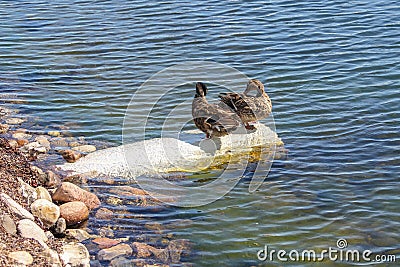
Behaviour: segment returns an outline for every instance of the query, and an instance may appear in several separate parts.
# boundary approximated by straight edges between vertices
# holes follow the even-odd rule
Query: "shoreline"
[[[0,265],[23,264],[30,266],[93,266],[131,264],[143,265],[150,264],[182,264],[180,255],[187,255],[190,247],[189,241],[169,238],[162,247],[132,240],[129,236],[116,238],[106,229],[90,229],[86,227],[89,219],[111,222],[116,215],[101,204],[121,205],[122,201],[118,197],[100,198],[88,191],[88,180],[94,178],[93,174],[73,175],[57,170],[56,163],[64,161],[72,162],[98,149],[83,138],[66,137],[62,135],[62,131],[49,131],[44,134],[21,128],[27,119],[13,116],[10,110],[0,107],[0,140],[2,152],[0,159],[5,167],[0,169],[0,176],[5,184],[0,191],[2,195],[0,199],[1,218],[0,225]],[[155,211],[160,209],[160,204],[143,191],[132,184],[123,185],[117,184],[111,190],[114,194],[130,197],[130,203],[143,207],[152,207]],[[24,209],[25,217],[14,212],[4,199],[8,196]],[[155,221],[145,227],[158,234],[162,238],[162,226]],[[38,231],[33,234],[26,234],[22,228],[24,223]],[[115,182],[105,179],[107,185]],[[12,168],[14,170],[12,175],[7,175]],[[11,192],[3,188],[13,188]],[[21,173],[25,174],[21,180]]]

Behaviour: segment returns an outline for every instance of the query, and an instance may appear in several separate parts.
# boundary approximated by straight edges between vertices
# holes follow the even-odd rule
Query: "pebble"
[[[65,219],[60,217],[57,221],[55,225],[53,227],[53,231],[57,234],[59,235],[64,233],[66,229],[67,225],[66,227],[66,221]]]
[[[100,219],[108,220],[112,219],[113,215],[113,212],[110,210],[106,208],[101,208],[96,211],[95,218]]]
[[[44,183],[46,187],[51,188],[53,188],[59,186],[61,184],[61,180],[59,176],[53,172],[49,170],[45,172],[45,179]]]
[[[71,237],[76,239],[80,242],[81,242],[90,238],[91,238],[91,235],[89,233],[82,229],[68,229],[65,231],[65,235],[68,237]]]
[[[9,125],[5,124],[0,124],[0,134],[2,134],[6,133],[9,129]]]
[[[21,205],[14,201],[11,197],[4,193],[1,193],[0,196],[1,201],[9,208],[12,213],[20,219],[28,219],[32,221],[34,220],[34,216],[28,211],[21,206]]]
[[[60,152],[63,158],[69,163],[73,163],[75,162],[82,157],[82,154],[80,152],[68,149]]]
[[[19,265],[25,266],[33,263],[33,258],[30,253],[29,253],[25,251],[14,251],[16,252],[11,252],[8,254],[8,258],[9,258]]]
[[[12,138],[17,139],[29,139],[33,136],[32,135],[20,132],[17,132],[13,134],[12,137]]]
[[[108,248],[100,250],[97,255],[98,259],[101,261],[109,261],[117,257],[122,256],[130,256],[132,253],[132,248],[127,244],[118,244],[118,245]]]
[[[67,244],[62,247],[62,252],[60,253],[60,257],[64,264],[64,266],[79,267],[89,267],[90,265],[90,256],[88,251],[84,245],[83,244],[71,242]]]
[[[97,244],[101,250],[102,249],[109,248],[118,244],[121,242],[120,240],[112,239],[105,237],[98,237],[100,238],[95,238],[92,242]]]
[[[71,149],[82,153],[90,153],[96,151],[96,147],[93,145],[83,145],[79,146],[76,146]]]
[[[53,137],[58,137],[62,134],[58,131],[49,131],[48,134],[49,135]]]
[[[32,214],[38,218],[43,223],[44,227],[48,228],[54,225],[57,221],[60,216],[60,207],[59,207],[50,201],[46,199],[37,199],[36,201],[31,204],[31,210]]]
[[[6,123],[9,124],[15,125],[16,124],[23,124],[21,123],[25,122],[25,120],[20,118],[8,118],[7,120],[6,118]]]
[[[8,214],[3,214],[5,215],[0,216],[0,224],[6,232],[12,235],[16,235],[17,231],[16,226],[13,220]]]
[[[65,219],[67,226],[74,225],[84,221],[88,219],[89,215],[89,211],[87,207],[83,202],[77,201],[71,201],[73,202],[68,202],[60,206],[60,216]]]
[[[91,210],[100,206],[100,201],[96,195],[90,192],[86,191],[75,185],[71,183],[67,182],[63,182],[57,189],[55,193],[54,193],[52,197],[54,201],[66,202],[75,201],[80,201],[86,204],[87,207]]]
[[[19,233],[21,237],[28,238],[32,238],[38,241],[42,244],[46,242],[47,242],[48,239],[44,231],[35,223],[31,220],[27,219],[23,219],[18,222],[18,224],[17,228]]]
[[[52,200],[51,196],[47,189],[41,186],[37,186],[39,187],[36,187],[37,199],[45,199],[51,202]]]

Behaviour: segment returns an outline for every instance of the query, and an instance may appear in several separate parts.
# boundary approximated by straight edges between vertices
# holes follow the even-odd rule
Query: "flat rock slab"
[[[19,204],[11,198],[11,197],[4,193],[1,193],[0,195],[0,199],[3,203],[7,205],[7,206],[15,216],[16,216],[20,219],[28,219],[32,221],[34,220],[34,216],[28,211],[25,209]]]

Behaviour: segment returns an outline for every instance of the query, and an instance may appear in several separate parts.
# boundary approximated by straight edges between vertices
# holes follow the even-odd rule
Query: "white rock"
[[[30,253],[29,253],[25,251],[17,251],[13,252],[9,252],[8,257],[11,259],[16,263],[23,266],[29,265],[33,263],[33,258]]]
[[[48,228],[54,225],[57,221],[60,216],[60,209],[58,206],[46,199],[37,199],[36,201],[31,204],[31,211],[33,215],[39,219],[43,223],[44,227]]]
[[[46,259],[46,261],[50,266],[55,267],[62,267],[62,265],[59,256],[57,252],[53,250],[48,248],[43,251],[42,254]]]
[[[84,145],[80,146],[77,146],[72,148],[73,150],[78,151],[84,153],[90,153],[96,151],[96,147],[93,145]]]
[[[6,204],[13,214],[17,216],[18,218],[23,219],[28,219],[32,221],[34,220],[34,216],[28,211],[21,206],[21,205],[14,201],[11,197],[4,193],[1,193],[0,196],[1,201]]]
[[[89,267],[90,265],[90,258],[89,253],[85,246],[83,244],[71,242],[71,243],[67,244],[62,247],[62,253],[60,253],[60,257],[64,264],[65,265],[73,267],[75,266],[78,267]]]
[[[39,187],[36,187],[37,199],[45,199],[51,202],[52,200],[51,196],[47,189],[41,186],[37,186]]]
[[[20,178],[17,178],[21,186],[19,190],[23,197],[27,200],[28,204],[30,204],[34,202],[37,198],[37,194],[36,189],[31,186],[25,182]]]
[[[11,136],[15,139],[29,139],[33,136],[32,135],[20,132],[16,132],[18,133],[15,133]]]
[[[68,237],[71,237],[76,239],[80,242],[81,242],[90,238],[91,238],[91,235],[86,231],[82,229],[68,229],[65,231],[65,235]]]
[[[18,222],[18,224],[17,228],[19,233],[21,237],[28,238],[32,238],[38,241],[40,242],[38,243],[45,244],[48,240],[48,239],[44,231],[35,223],[31,220],[27,219],[23,219]]]
[[[25,122],[25,120],[20,118],[8,118],[7,120],[6,118],[6,123],[9,124],[20,124],[24,122]]]

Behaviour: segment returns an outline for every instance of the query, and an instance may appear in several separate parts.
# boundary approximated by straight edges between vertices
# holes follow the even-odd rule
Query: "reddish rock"
[[[96,195],[90,192],[86,191],[75,185],[71,183],[67,182],[63,182],[57,189],[55,193],[54,193],[52,197],[53,201],[67,202],[76,201],[80,201],[86,204],[86,205],[90,210],[96,208],[100,206],[100,201]]]
[[[82,157],[82,155],[81,153],[77,151],[71,150],[67,149],[69,150],[65,150],[61,151],[61,154],[65,160],[69,163],[73,163],[77,161],[78,159]]]
[[[18,146],[21,147],[29,143],[29,141],[25,139],[18,139],[17,142]]]
[[[101,250],[102,249],[109,248],[116,245],[120,243],[120,241],[118,240],[112,239],[105,237],[101,237],[93,240],[93,242],[97,244]]]
[[[73,201],[61,205],[60,208],[60,217],[65,219],[66,223],[68,226],[77,224],[88,219],[89,215],[89,211],[87,207],[83,202],[77,201]]]
[[[101,208],[99,209],[98,209],[95,215],[96,218],[99,219],[109,220],[110,219],[113,217],[113,212],[110,210],[106,208]]]
[[[145,243],[135,242],[133,242],[132,245],[133,248],[137,258],[147,258],[151,256],[154,252],[158,252],[156,251],[159,250]]]

